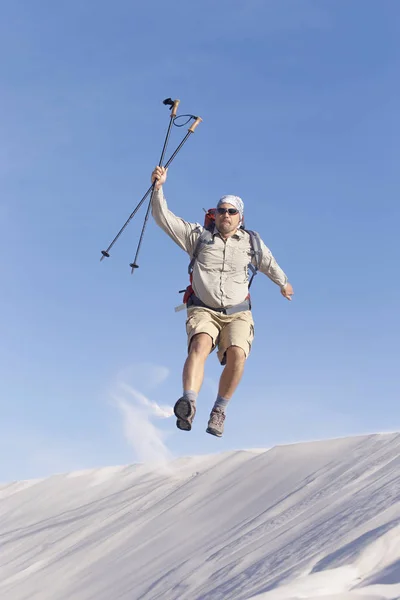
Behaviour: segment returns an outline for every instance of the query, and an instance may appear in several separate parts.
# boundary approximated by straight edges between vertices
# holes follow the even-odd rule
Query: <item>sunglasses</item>
[[[230,215],[235,215],[239,213],[238,209],[234,208],[224,208],[220,207],[222,208],[217,208],[216,211],[219,215],[223,215],[226,213],[228,213]]]

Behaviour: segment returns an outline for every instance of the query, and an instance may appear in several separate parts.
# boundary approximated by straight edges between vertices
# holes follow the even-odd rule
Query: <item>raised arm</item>
[[[195,241],[201,230],[200,224],[188,222],[172,213],[168,208],[166,200],[163,193],[162,185],[166,182],[167,170],[162,167],[157,167],[152,174],[152,182],[156,181],[152,204],[152,214],[156,222],[171,239],[185,251],[191,255],[193,251]]]

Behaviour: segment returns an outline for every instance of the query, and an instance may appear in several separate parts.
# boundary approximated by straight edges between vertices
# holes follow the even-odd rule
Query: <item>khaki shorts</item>
[[[218,345],[218,359],[223,366],[226,361],[225,353],[230,346],[237,346],[243,349],[247,360],[248,355],[249,355],[254,337],[254,321],[250,310],[239,312],[231,315],[227,315],[201,307],[193,307],[188,309],[188,315],[186,323],[186,329],[188,337],[188,350],[192,339],[196,334],[203,333],[209,334],[212,340],[212,348],[211,353]]]

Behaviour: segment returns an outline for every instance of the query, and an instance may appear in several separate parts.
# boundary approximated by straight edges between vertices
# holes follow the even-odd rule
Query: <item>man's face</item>
[[[215,221],[217,229],[224,235],[230,234],[234,232],[238,229],[240,222],[240,214],[238,210],[233,205],[226,203],[222,203],[216,211]],[[235,214],[229,214],[228,210],[235,211]]]

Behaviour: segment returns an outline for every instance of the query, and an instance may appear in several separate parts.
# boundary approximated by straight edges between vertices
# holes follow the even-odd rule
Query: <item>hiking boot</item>
[[[222,436],[224,429],[224,422],[226,416],[221,407],[217,407],[212,409],[208,423],[208,426],[206,430],[207,433],[220,437]]]
[[[176,426],[180,429],[186,431],[190,431],[192,427],[192,423],[196,414],[196,410],[195,403],[191,401],[184,397],[181,397],[175,404],[174,409],[174,413],[177,418]]]

